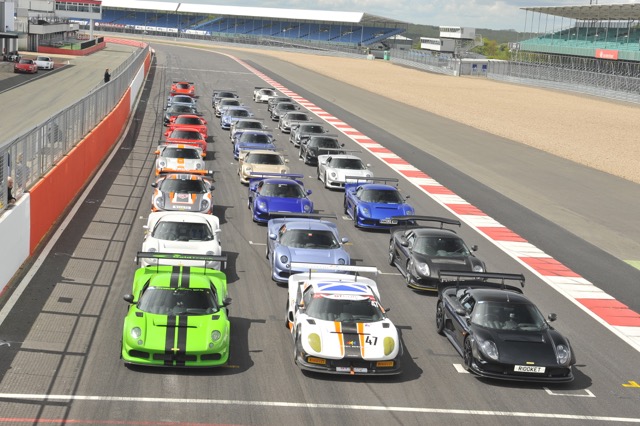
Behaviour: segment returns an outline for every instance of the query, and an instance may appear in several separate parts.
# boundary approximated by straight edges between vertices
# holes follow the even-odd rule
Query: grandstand
[[[105,30],[119,30],[129,32],[142,32],[150,34],[173,34],[189,36],[216,37],[268,38],[298,43],[309,42],[362,47],[370,46],[407,31],[408,23],[359,12],[335,12],[327,11],[218,6],[198,4],[145,1],[136,1],[133,9],[130,1],[120,0],[104,0],[102,4],[102,18],[95,22],[95,28]],[[89,25],[88,21],[79,20],[80,25]]]
[[[633,4],[596,4],[580,6],[532,7],[521,8],[527,12],[526,22],[530,24],[529,33],[531,37],[520,42],[518,48],[522,51],[579,57],[640,62],[640,3]],[[527,29],[525,23],[525,34]]]

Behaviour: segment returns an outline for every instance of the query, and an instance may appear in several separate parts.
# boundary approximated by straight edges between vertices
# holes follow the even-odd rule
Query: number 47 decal
[[[376,336],[372,336],[368,335],[365,340],[366,343],[370,345],[376,345],[377,343],[378,338]]]

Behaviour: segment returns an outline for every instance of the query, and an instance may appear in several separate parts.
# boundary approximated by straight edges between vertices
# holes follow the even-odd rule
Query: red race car
[[[167,135],[164,144],[181,144],[195,146],[201,148],[203,153],[203,157],[206,157],[207,144],[206,140],[198,130],[188,129],[184,128],[176,128]]]
[[[205,141],[208,137],[208,131],[207,124],[206,120],[201,117],[197,115],[183,114],[185,115],[179,115],[172,119],[171,119],[167,130],[164,135],[167,136],[174,130],[178,128],[183,129],[189,129],[196,130],[201,133]]]
[[[14,66],[14,73],[37,73],[38,69],[37,64],[31,59],[20,59]]]
[[[170,96],[179,95],[185,95],[195,97],[195,86],[193,82],[179,81],[173,81],[170,91]]]

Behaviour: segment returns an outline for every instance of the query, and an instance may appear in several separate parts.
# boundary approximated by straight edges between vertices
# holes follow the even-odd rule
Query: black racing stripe
[[[357,323],[353,322],[346,323],[342,322],[342,328],[344,347],[345,352],[344,353],[345,357],[348,358],[361,357],[360,346],[360,342],[358,333],[357,328]]]
[[[167,318],[166,334],[165,349],[165,354],[169,356],[167,358],[163,363],[168,366],[172,366],[173,364],[172,358],[173,358],[175,342],[176,316],[170,315]]]
[[[180,267],[178,266],[173,266],[170,281],[170,288],[178,288],[179,286],[180,271]]]
[[[183,267],[182,270],[182,276],[180,286],[182,288],[189,288],[190,282],[190,267]]]
[[[177,346],[178,350],[176,353],[176,366],[184,366],[186,357],[186,348],[188,316],[177,316]]]

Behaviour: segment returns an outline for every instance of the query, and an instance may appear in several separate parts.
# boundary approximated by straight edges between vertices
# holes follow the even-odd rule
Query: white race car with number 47
[[[389,375],[401,373],[402,346],[397,329],[387,317],[385,310],[381,305],[377,285],[374,280],[358,275],[362,273],[377,273],[377,268],[373,267],[328,265],[304,263],[292,263],[291,268],[295,270],[309,269],[309,272],[291,275],[288,281],[288,295],[286,324],[292,334],[294,346],[294,361],[301,369],[323,373],[357,375]],[[325,272],[321,270],[337,271],[341,273]]]

